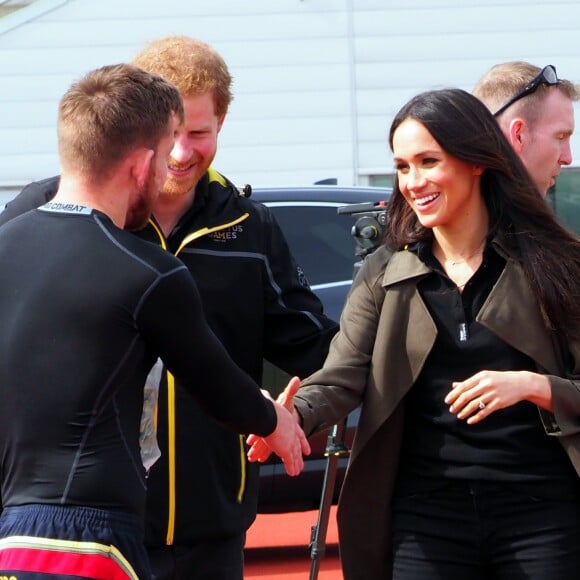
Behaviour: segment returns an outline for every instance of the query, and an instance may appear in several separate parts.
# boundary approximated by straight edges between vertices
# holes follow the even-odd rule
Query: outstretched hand
[[[293,399],[300,385],[299,377],[293,377],[274,403],[278,420],[276,430],[269,436],[264,438],[254,435],[248,437],[247,442],[250,447],[247,455],[250,462],[266,462],[272,451],[280,456],[289,475],[298,475],[303,467],[303,455],[310,455],[310,446],[303,431],[300,427],[298,415],[294,408]],[[265,391],[264,395],[270,397]]]
[[[263,439],[253,434],[248,437],[246,441],[250,448],[248,452],[248,457],[250,461],[265,462],[271,454],[271,450]],[[298,390],[300,385],[300,379],[297,377],[292,377],[282,393],[281,392],[275,401],[285,407],[289,412],[293,413],[294,408],[293,401],[294,396]],[[272,399],[267,391],[262,390],[265,397]]]

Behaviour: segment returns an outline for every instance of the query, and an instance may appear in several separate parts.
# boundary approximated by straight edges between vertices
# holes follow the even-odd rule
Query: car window
[[[580,235],[580,192],[564,192],[558,199],[556,205],[557,214],[565,226]]]
[[[555,188],[550,192],[553,196],[551,200],[562,223],[567,227],[580,234],[580,170],[576,168],[564,170],[557,179]]]
[[[288,202],[289,203],[267,203],[274,214],[284,233],[295,259],[304,271],[311,285],[327,284],[352,279],[353,265],[355,261],[354,242],[351,231],[354,220],[349,216],[337,215],[337,204],[324,204]]]

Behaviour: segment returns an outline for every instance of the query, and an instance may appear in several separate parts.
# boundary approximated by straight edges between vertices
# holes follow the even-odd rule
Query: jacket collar
[[[404,281],[409,280],[429,274],[432,270],[414,253],[405,248],[405,250],[399,252],[395,252],[387,264],[383,278],[382,284],[385,288]]]
[[[531,289],[521,265],[505,236],[499,234],[490,241],[494,248],[506,261],[505,268],[477,316],[477,320],[509,344],[528,355],[542,367],[552,373],[557,371],[558,366],[551,335],[546,329],[536,298]],[[432,271],[415,253],[406,249],[393,254],[387,263],[381,284],[386,289],[396,284],[424,277]]]
[[[233,184],[214,169],[210,167],[196,186],[194,200],[192,204],[179,220],[170,236],[173,246],[190,233],[201,228],[214,228],[234,221],[244,215],[245,210],[239,206],[239,193]],[[155,218],[151,216],[149,226],[159,232],[160,230]]]
[[[382,283],[385,288],[403,281],[409,280],[429,274],[432,270],[418,257],[418,253],[412,250],[412,246],[406,246],[403,251],[395,252],[390,260],[388,261]],[[491,243],[496,251],[507,261],[514,259],[513,251],[510,250],[509,244],[504,235],[500,234],[491,238]]]

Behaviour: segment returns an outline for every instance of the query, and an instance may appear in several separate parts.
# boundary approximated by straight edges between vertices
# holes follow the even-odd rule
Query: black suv
[[[250,197],[269,206],[284,232],[295,259],[303,269],[313,290],[323,302],[325,314],[338,321],[358,262],[363,255],[378,243],[382,224],[382,207],[390,196],[390,188],[348,187],[315,185],[306,187],[255,188]],[[260,513],[273,513],[310,510],[319,508],[327,459],[324,455],[328,434],[321,433],[310,439],[312,454],[306,459],[304,471],[297,477],[288,477],[282,464],[273,457],[261,467],[259,509]],[[266,363],[263,384],[275,395],[287,384],[288,375]],[[358,409],[348,417],[345,443],[350,447],[358,418]],[[348,458],[340,458],[334,499],[336,503]]]

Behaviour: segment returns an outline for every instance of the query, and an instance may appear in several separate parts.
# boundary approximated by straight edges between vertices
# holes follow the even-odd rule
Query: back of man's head
[[[542,68],[524,61],[512,61],[494,65],[479,79],[472,92],[478,98],[495,114],[542,72]],[[558,90],[572,101],[578,100],[580,96],[578,89],[573,83],[565,79],[558,79],[557,84],[551,85],[539,82],[536,89],[522,98],[515,101],[501,114],[501,118],[512,118],[516,116],[520,116],[533,125],[542,112],[542,105],[550,90]]]
[[[218,52],[209,45],[199,40],[185,36],[178,35],[165,37],[152,41],[133,58],[132,63],[149,72],[159,74],[178,88],[183,97],[195,96],[211,92],[213,96],[215,115],[221,116],[226,114],[233,97],[231,90],[232,78],[225,62]]]
[[[172,114],[183,119],[183,106],[181,98],[176,88],[160,76],[149,73],[129,64],[107,65],[90,72],[71,85],[60,101],[58,115],[58,143],[61,166],[64,171],[89,176],[96,180],[106,179],[108,175],[131,151],[140,147],[155,149],[161,138],[166,134]]]

